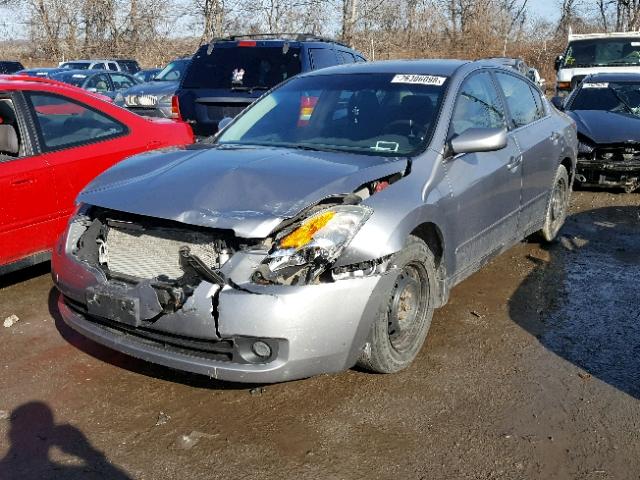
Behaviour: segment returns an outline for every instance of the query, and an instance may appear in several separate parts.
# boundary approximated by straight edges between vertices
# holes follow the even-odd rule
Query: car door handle
[[[17,187],[29,185],[35,183],[35,178],[31,177],[26,177],[24,178],[14,179],[11,183],[12,186]]]
[[[510,157],[510,160],[508,164],[507,163],[507,168],[512,171],[516,170],[520,165],[521,164],[523,159],[522,155],[519,155],[514,157]]]

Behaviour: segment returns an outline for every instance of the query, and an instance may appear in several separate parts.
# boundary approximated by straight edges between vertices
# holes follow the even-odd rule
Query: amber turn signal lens
[[[335,215],[335,211],[327,211],[311,217],[307,220],[299,227],[280,241],[280,248],[299,248],[307,244],[312,240],[315,233],[327,225],[328,223]]]

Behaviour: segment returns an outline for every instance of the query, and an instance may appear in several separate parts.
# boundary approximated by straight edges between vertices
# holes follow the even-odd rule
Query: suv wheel
[[[430,326],[433,314],[433,293],[435,289],[435,267],[434,256],[425,242],[415,236],[410,236],[404,249],[396,254],[393,263],[399,271],[396,281],[388,294],[386,306],[376,318],[358,363],[359,366],[378,373],[393,373],[408,367],[417,355],[423,344]]]

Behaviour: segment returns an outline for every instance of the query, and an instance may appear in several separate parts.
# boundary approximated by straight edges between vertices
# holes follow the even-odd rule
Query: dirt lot
[[[353,371],[267,387],[225,384],[148,365],[103,348],[78,336],[64,325],[57,314],[47,265],[0,279],[0,320],[14,314],[20,319],[14,326],[0,329],[0,479],[106,479],[223,478],[414,479],[469,478],[614,479],[640,478],[640,215],[640,194],[578,192],[561,242],[549,249],[533,242],[519,244],[456,288],[447,307],[437,311],[426,345],[413,367],[398,375],[382,376]]]

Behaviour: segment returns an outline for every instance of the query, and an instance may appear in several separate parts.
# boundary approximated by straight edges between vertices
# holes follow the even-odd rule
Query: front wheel
[[[547,242],[553,242],[557,236],[566,219],[569,206],[570,192],[568,171],[564,165],[560,165],[555,176],[554,185],[552,190],[547,208],[543,227],[540,233],[543,239]]]
[[[433,293],[435,289],[435,264],[433,255],[426,243],[417,237],[410,236],[404,249],[395,255],[393,262],[399,273],[387,297],[385,306],[374,321],[369,337],[358,362],[359,366],[378,373],[394,373],[409,366],[417,355],[423,344],[430,326],[433,314]]]

